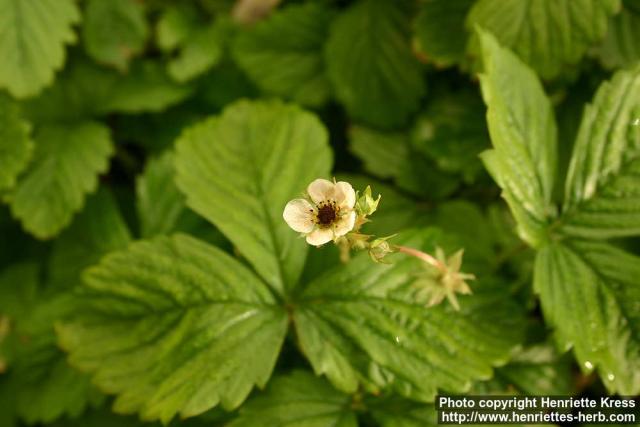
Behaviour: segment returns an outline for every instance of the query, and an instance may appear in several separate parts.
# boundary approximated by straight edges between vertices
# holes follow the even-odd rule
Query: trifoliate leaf
[[[532,68],[544,79],[556,78],[565,66],[576,64],[590,47],[602,39],[606,34],[609,17],[620,10],[620,0],[548,0],[526,1],[480,0],[472,8],[467,18],[467,27],[472,29],[478,26],[493,33],[502,45],[509,48],[517,54],[521,60]],[[472,40],[469,47],[473,54],[478,54],[477,40]]]
[[[80,17],[75,0],[0,0],[0,65],[0,88],[6,88],[14,97],[23,98],[35,95],[54,80],[54,71],[61,68],[65,59],[65,44],[75,42],[76,38],[71,26],[79,21]]]
[[[607,34],[597,52],[602,63],[609,68],[628,67],[640,61],[640,47],[637,41],[640,39],[640,9],[637,2],[630,0],[624,0],[622,11],[610,19]]]
[[[142,3],[135,0],[88,0],[86,7],[83,25],[83,39],[85,48],[88,54],[98,62],[111,65],[120,70],[126,70],[132,57],[140,53],[143,49],[148,33],[147,24]]]
[[[80,120],[116,112],[133,114],[151,111],[157,112],[181,101],[191,93],[192,88],[173,82],[166,73],[163,64],[147,61],[133,63],[126,75],[100,67],[85,61],[78,60],[71,63],[52,87],[24,105],[27,117],[37,122]]]
[[[461,63],[465,56],[465,49],[469,35],[465,27],[465,19],[475,0],[458,0],[454,1],[442,0],[423,0],[415,24],[415,31],[419,50],[425,57],[426,61],[433,62],[438,66],[445,67]]]
[[[492,377],[492,366],[506,362],[512,348],[518,344],[522,329],[519,308],[501,293],[493,291],[483,292],[481,284],[475,285],[473,297],[461,297],[462,310],[456,313],[447,304],[426,308],[423,301],[416,301],[413,284],[417,270],[422,268],[418,260],[399,254],[391,255],[393,265],[373,264],[366,253],[353,258],[348,264],[333,269],[306,286],[299,297],[293,317],[301,348],[310,361],[316,373],[326,375],[336,388],[346,392],[355,392],[360,384],[374,393],[384,389],[416,400],[433,401],[438,389],[454,392],[466,391],[473,380]],[[401,241],[408,246],[432,252],[441,235],[433,230],[428,230]]]
[[[66,230],[54,241],[49,264],[48,284],[53,287],[62,288],[70,288],[76,286],[80,281],[80,273],[87,267],[95,263],[105,254],[125,247],[131,239],[131,234],[120,212],[113,195],[106,189],[100,189],[96,194],[88,198],[85,208],[74,220],[71,226]]]
[[[264,393],[257,396],[241,408],[239,417],[229,424],[229,427],[253,427],[258,425],[288,427],[358,427],[355,415],[351,408],[351,396],[339,392],[324,380],[304,371],[295,371],[273,379]]]
[[[311,2],[298,5],[293,5],[276,12],[267,19],[259,23],[252,29],[242,32],[237,39],[233,51],[236,61],[261,90],[269,94],[288,98],[305,105],[317,106],[326,102],[330,92],[329,82],[325,74],[322,50],[333,13],[323,2]]]
[[[342,102],[350,115],[355,119],[371,125],[387,128],[405,124],[410,114],[416,111],[425,89],[420,64],[411,52],[409,36],[410,30],[408,16],[411,10],[411,3],[406,1],[360,0],[337,18],[331,28],[325,51],[328,73],[338,99]]]
[[[575,355],[583,371],[588,372],[597,369],[604,384],[610,391],[624,395],[637,395],[640,391],[640,281],[640,258],[629,254],[606,243],[575,240],[566,240],[562,242],[550,242],[539,251],[536,259],[534,288],[539,295],[547,323],[554,327],[557,341],[565,350],[573,347]]]
[[[288,201],[300,195],[308,183],[319,177],[328,176],[331,163],[331,154],[327,142],[327,131],[316,117],[293,106],[275,102],[256,102],[240,101],[228,107],[221,116],[211,118],[186,130],[176,143],[177,185],[187,197],[187,205],[217,226],[247,259],[270,286],[279,293],[295,285],[303,267],[308,245],[293,232],[282,218],[284,207]]]
[[[82,208],[86,195],[96,190],[98,175],[108,170],[109,158],[113,152],[113,146],[108,130],[104,125],[94,122],[81,122],[76,124],[47,126],[38,130],[35,136],[35,149],[33,161],[14,189],[8,194],[12,215],[20,220],[25,229],[38,238],[45,239],[52,237],[68,225],[76,212]]]
[[[14,186],[17,176],[23,171],[31,157],[33,148],[33,143],[31,139],[31,125],[23,119],[17,106],[7,97],[0,95],[0,190],[5,190]]]
[[[552,199],[557,159],[557,134],[553,108],[536,75],[510,51],[500,46],[491,33],[479,32],[482,45],[484,72],[480,77],[483,96],[488,109],[487,120],[494,149],[482,154],[485,165],[503,191],[503,195],[517,220],[519,234],[524,241],[535,247],[543,240],[548,220],[554,213]]]
[[[563,212],[563,231],[583,237],[600,238],[635,235],[640,234],[640,66],[631,70],[618,72],[610,81],[602,84],[591,103],[585,109],[574,147],[574,151],[569,168]]]
[[[218,63],[221,59],[223,54],[223,50],[229,30],[229,26],[227,22],[219,19],[214,23],[206,25],[191,32],[175,58],[171,60],[168,66],[168,71],[169,75],[179,82],[183,83],[192,79],[202,74],[210,69]]]
[[[178,413],[183,417],[195,416],[220,403],[228,410],[241,404],[255,385],[263,387],[269,379],[286,331],[287,313],[277,305],[267,286],[238,261],[216,248],[186,235],[177,235],[133,243],[127,250],[110,254],[98,265],[85,271],[84,284],[79,290],[80,301],[70,319],[59,324],[58,330],[61,346],[70,352],[69,360],[72,365],[93,374],[93,381],[105,392],[118,394],[113,409],[119,413],[139,412],[143,419],[168,421]]]

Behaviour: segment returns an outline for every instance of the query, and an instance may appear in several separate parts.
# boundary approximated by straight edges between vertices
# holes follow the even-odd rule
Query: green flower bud
[[[369,254],[371,258],[374,262],[381,263],[390,263],[384,259],[388,254],[393,253],[397,251],[393,246],[389,244],[387,240],[394,236],[386,236],[388,237],[378,238],[372,241],[369,246]]]
[[[372,214],[376,211],[382,195],[378,195],[377,199],[372,198],[372,194],[371,187],[367,186],[364,192],[358,197],[355,208],[358,215],[361,216],[368,216]]]

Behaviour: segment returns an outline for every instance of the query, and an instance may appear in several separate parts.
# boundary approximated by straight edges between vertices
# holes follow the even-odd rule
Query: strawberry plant
[[[318,1],[200,0],[0,0],[0,426],[40,425],[47,426],[421,426],[437,424],[437,395],[574,396],[640,395],[640,34],[640,8],[635,0],[322,0]]]

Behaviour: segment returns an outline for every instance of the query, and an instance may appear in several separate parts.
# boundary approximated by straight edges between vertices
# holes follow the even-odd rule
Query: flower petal
[[[335,184],[332,182],[325,179],[317,179],[310,183],[307,189],[307,192],[312,201],[317,204],[325,200],[334,199],[334,192]]]
[[[340,181],[335,184],[335,201],[341,208],[346,209],[351,209],[355,206],[356,200],[356,195],[355,191],[350,183],[342,181]]]
[[[334,225],[334,233],[337,238],[344,235],[351,231],[354,227],[356,218],[356,214],[353,210],[349,214],[344,216],[337,221]]]
[[[305,199],[294,199],[286,204],[283,214],[283,218],[292,229],[298,232],[304,233],[308,233],[312,231],[314,227],[315,208]]]
[[[320,246],[332,240],[334,236],[334,234],[331,228],[320,228],[313,231],[306,236],[306,241],[310,244],[316,246]]]

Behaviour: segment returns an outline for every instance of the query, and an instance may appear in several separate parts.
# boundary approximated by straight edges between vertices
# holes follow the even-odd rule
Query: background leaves
[[[15,97],[23,98],[35,95],[53,81],[55,71],[61,68],[65,59],[65,44],[76,42],[76,37],[71,26],[79,21],[79,12],[74,0],[26,0],[1,0],[0,7],[0,55],[5,58],[0,68],[0,87],[5,88]]]

